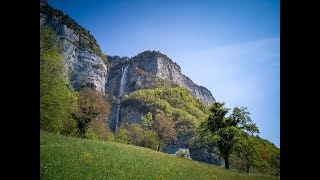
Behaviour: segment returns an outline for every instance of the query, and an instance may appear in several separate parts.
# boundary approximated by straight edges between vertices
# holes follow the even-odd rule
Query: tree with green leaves
[[[177,133],[174,127],[174,122],[170,121],[168,117],[164,114],[162,113],[158,113],[160,114],[156,114],[154,121],[154,127],[159,137],[160,141],[158,149],[158,151],[160,151],[162,147],[168,144],[174,144],[177,138]]]
[[[261,173],[273,175],[280,175],[280,149],[275,146],[274,144],[269,141],[265,139],[259,138],[261,137],[256,137],[258,143],[256,148],[259,154],[265,162],[267,163],[263,165],[265,166],[259,167],[259,172]]]
[[[267,163],[262,157],[257,148],[258,148],[258,143],[259,143],[255,138],[254,136],[250,136],[246,134],[242,135],[244,136],[240,141],[239,145],[237,148],[236,152],[238,156],[244,163],[245,169],[246,167],[246,172],[249,173],[250,168],[253,167],[261,167],[266,166],[266,162]]]
[[[146,129],[150,129],[153,125],[152,114],[153,113],[149,112],[146,114],[141,116],[141,120],[143,127],[148,128]]]
[[[47,131],[69,135],[77,135],[77,128],[76,121],[73,119],[72,114],[77,108],[77,94],[72,88],[68,86],[68,76],[66,68],[62,58],[62,45],[60,39],[56,35],[54,31],[50,27],[46,26],[40,28],[40,128]]]
[[[142,127],[140,127],[142,126],[136,123],[132,123],[134,124],[126,124],[124,125],[127,130],[129,133],[129,138],[128,136],[129,143],[137,146],[140,146],[143,139],[143,134],[144,132]]]
[[[254,133],[259,132],[258,128],[254,124],[245,108],[234,108],[232,113],[229,117],[225,117],[230,109],[224,107],[224,103],[216,102],[209,108],[210,113],[208,117],[205,121],[201,123],[199,131],[199,137],[202,143],[207,145],[209,147],[209,151],[213,151],[225,160],[225,168],[229,169],[229,158],[231,153],[237,150],[241,140],[243,132],[247,132]],[[218,148],[216,151],[214,147]]]
[[[158,134],[153,130],[148,130],[144,132],[143,138],[141,144],[144,147],[151,148],[149,149],[157,150],[159,146],[160,140]]]
[[[105,96],[102,92],[96,91],[88,87],[84,87],[79,91],[78,104],[78,110],[74,115],[78,122],[78,126],[80,131],[80,136],[84,137],[91,121],[97,117],[98,115],[102,115],[107,118],[110,116],[109,104],[106,97]]]
[[[90,138],[90,134],[91,132],[91,136],[95,137],[95,139],[107,141],[114,141],[114,135],[110,128],[110,126],[106,118],[102,113],[101,115],[99,115],[95,118],[89,123],[88,129],[85,136]],[[92,135],[93,134],[95,135]]]
[[[227,120],[227,123],[231,126],[235,126],[239,129],[250,134],[259,133],[259,129],[258,128],[253,122],[250,116],[250,111],[249,113],[246,107],[235,107],[233,110],[232,114],[230,116]]]
[[[125,125],[120,125],[120,126],[116,133],[115,137],[115,141],[120,143],[127,144],[129,143],[129,131],[123,126]]]

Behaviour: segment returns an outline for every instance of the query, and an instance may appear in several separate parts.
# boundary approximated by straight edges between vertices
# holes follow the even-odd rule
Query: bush
[[[129,140],[129,134],[128,130],[127,130],[122,126],[120,126],[120,127],[116,133],[115,140],[117,142],[125,144],[128,144]]]
[[[77,137],[79,134],[78,126],[77,125],[77,121],[71,117],[70,118],[64,119],[63,124],[62,131],[61,129],[61,134],[69,136]]]
[[[88,132],[86,132],[84,137],[88,139],[95,140],[97,139],[97,136],[94,132],[92,127],[89,127],[87,131]]]
[[[92,121],[89,126],[89,130],[91,128],[95,135],[98,140],[110,141],[114,141],[114,136],[110,129],[109,124],[102,115],[100,116],[99,116]]]
[[[139,146],[139,144],[140,146],[142,141],[143,135],[143,129],[139,124],[135,123],[133,124],[128,124],[125,126],[127,131],[128,131],[129,134],[128,139],[130,144]]]
[[[149,148],[154,150],[158,150],[159,145],[160,141],[158,135],[155,131],[151,130],[147,130],[149,131],[146,131],[143,137],[141,144],[144,147]]]
[[[179,148],[174,155],[179,157],[187,159],[191,159],[190,155],[189,150],[188,148],[184,149],[185,148]]]

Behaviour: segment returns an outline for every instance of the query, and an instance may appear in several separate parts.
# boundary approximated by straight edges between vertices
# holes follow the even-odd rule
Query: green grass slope
[[[105,142],[74,138],[53,134],[42,131],[40,133],[40,175],[41,179],[279,179],[279,177],[259,176],[240,174],[218,167],[190,160],[180,158],[167,154],[140,147],[110,142]]]

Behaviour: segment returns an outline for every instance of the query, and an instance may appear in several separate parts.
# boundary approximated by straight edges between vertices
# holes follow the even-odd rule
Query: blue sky
[[[209,89],[217,101],[226,102],[226,107],[245,106],[250,111],[252,119],[258,126],[260,130],[260,136],[269,140],[280,148],[280,4],[279,0],[174,0],[54,0],[49,0],[49,4],[55,8],[59,9],[74,19],[93,34],[105,55],[134,56],[145,50],[158,50],[165,54],[180,65],[184,74],[189,77],[196,83]]]

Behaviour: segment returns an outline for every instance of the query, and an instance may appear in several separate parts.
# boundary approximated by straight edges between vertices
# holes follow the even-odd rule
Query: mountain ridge
[[[148,84],[148,88],[152,88],[152,84],[151,80],[145,77],[141,78],[146,75],[151,76],[154,78],[160,78],[166,81],[171,81],[189,90],[193,96],[199,99],[203,102],[209,106],[216,101],[215,100],[212,94],[208,89],[203,86],[198,85],[192,81],[189,77],[185,76],[181,71],[181,67],[167,56],[159,51],[154,51],[147,50],[142,52],[137,55],[130,58],[125,56],[124,57],[118,56],[107,56],[109,60],[111,65],[113,66],[110,70],[112,75],[108,77],[107,85],[109,90],[110,95],[118,96],[116,90],[118,86],[114,83],[117,81],[114,79],[120,79],[121,74],[120,71],[121,67],[125,64],[129,64],[129,73],[134,73],[135,75],[132,80],[129,79],[129,87],[126,87],[126,92],[129,93],[139,89],[146,89],[140,85],[144,84]],[[113,88],[109,86],[117,87],[116,89]],[[109,85],[110,81],[112,85]]]

